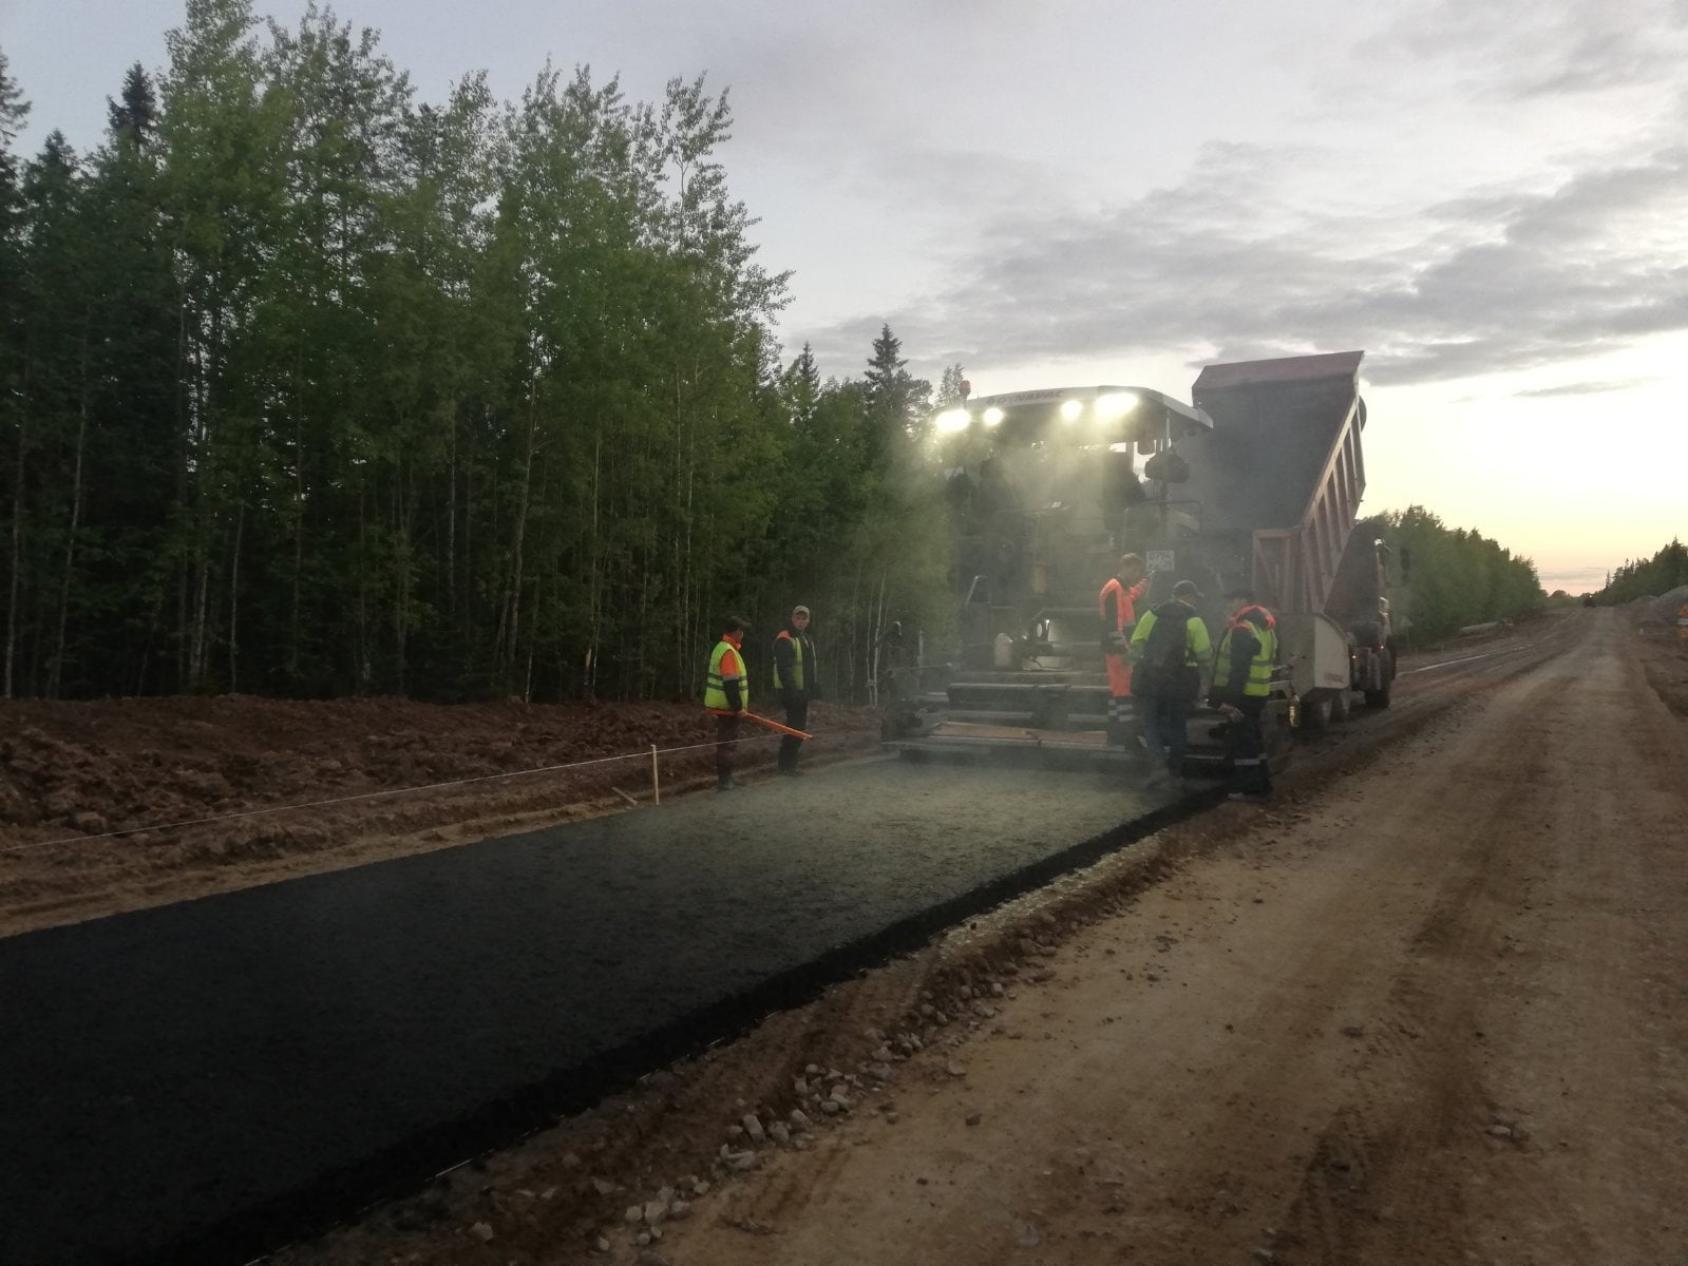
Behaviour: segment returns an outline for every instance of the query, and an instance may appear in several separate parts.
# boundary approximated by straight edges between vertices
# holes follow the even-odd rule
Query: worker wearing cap
[[[1102,645],[1109,686],[1107,732],[1109,746],[1124,746],[1128,741],[1132,668],[1129,657],[1129,644],[1136,625],[1135,603],[1145,595],[1149,584],[1144,560],[1134,552],[1120,556],[1115,575],[1104,584],[1098,598]]]
[[[818,679],[818,663],[813,642],[807,631],[811,618],[810,608],[799,604],[793,609],[788,625],[777,634],[773,645],[774,683],[784,708],[786,726],[801,731],[807,731],[807,714],[809,703],[819,698]],[[782,737],[778,755],[778,772],[794,777],[799,774],[798,761],[804,740],[789,735]]]
[[[750,699],[747,669],[742,651],[743,636],[748,626],[743,619],[732,617],[725,621],[720,638],[711,654],[704,697],[704,706],[715,717],[716,735],[716,768],[719,791],[732,790],[736,785],[733,776],[734,757],[743,715],[748,712]]]
[[[1267,703],[1277,652],[1275,618],[1269,610],[1255,602],[1252,592],[1240,585],[1226,595],[1233,609],[1227,627],[1216,649],[1209,702],[1227,715],[1227,754],[1232,773],[1231,799],[1263,799],[1271,793],[1270,772],[1265,752],[1261,721]]]
[[[1156,782],[1181,776],[1187,744],[1187,723],[1191,707],[1200,694],[1203,668],[1212,652],[1207,628],[1194,607],[1202,596],[1193,582],[1181,579],[1173,587],[1171,599],[1145,614],[1138,622],[1130,643],[1134,666],[1132,690],[1142,709],[1145,742],[1152,757],[1165,761],[1165,774],[1155,777]]]

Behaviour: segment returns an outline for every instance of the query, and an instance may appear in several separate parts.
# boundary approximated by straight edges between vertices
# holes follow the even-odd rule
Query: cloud
[[[1518,398],[1546,398],[1593,395],[1625,391],[1657,381],[1650,378],[1635,378],[1622,380],[1577,382],[1521,391],[1514,393]]]
[[[1284,198],[1311,157],[1304,149],[1210,144],[1184,180],[1098,212],[1002,213],[988,221],[947,284],[900,310],[847,321],[811,334],[819,355],[856,362],[883,318],[915,353],[979,364],[1013,364],[1174,352],[1199,361],[1366,347],[1369,378],[1376,383],[1420,383],[1526,369],[1627,345],[1646,336],[1688,327],[1688,148],[1662,148],[1637,161],[1581,171],[1550,189],[1489,190],[1428,205],[1350,214],[1297,208]]]
[[[1675,80],[1680,72],[1684,34],[1688,29],[1688,7],[1679,0],[1559,0],[1554,5],[1538,0],[1492,0],[1478,5],[1465,0],[1423,0],[1408,7],[1393,23],[1357,48],[1362,60],[1374,64],[1439,62],[1453,69],[1471,95],[1521,99],[1552,95],[1581,94]]]

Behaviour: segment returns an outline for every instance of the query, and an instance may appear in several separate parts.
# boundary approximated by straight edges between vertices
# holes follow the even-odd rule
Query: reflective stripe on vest
[[[747,673],[742,672],[746,668],[742,650],[724,639],[715,646],[711,656],[704,697],[704,706],[711,711],[728,712],[732,710],[725,689],[725,681],[737,680],[739,684],[740,704],[743,709],[749,710],[750,702]],[[724,678],[721,671],[723,658],[729,650],[738,656],[741,674],[735,678]]]
[[[783,640],[791,642],[794,651],[793,680],[789,688],[800,691],[805,689],[805,668],[803,654],[803,642],[801,638],[793,638],[788,630],[782,630],[776,637],[776,642]],[[774,661],[774,686],[776,690],[783,690],[788,688],[787,684],[783,681],[777,652]]]
[[[1250,663],[1248,679],[1243,688],[1244,696],[1264,698],[1268,695],[1275,657],[1276,644],[1275,632],[1272,628],[1260,629],[1247,622],[1230,626],[1221,640],[1215,659],[1213,684],[1216,689],[1223,689],[1229,684],[1231,664],[1230,646],[1233,633],[1242,628],[1253,634],[1259,643],[1259,648]]]

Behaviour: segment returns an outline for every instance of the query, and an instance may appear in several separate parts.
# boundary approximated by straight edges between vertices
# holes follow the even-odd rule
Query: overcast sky
[[[858,373],[881,321],[890,321],[919,372],[962,360],[978,392],[1105,381],[1148,385],[1187,399],[1196,367],[1209,360],[1365,348],[1369,511],[1420,503],[1536,558],[1547,587],[1596,588],[1608,567],[1688,528],[1688,0],[1401,0],[1397,3],[1113,0],[868,0],[830,7],[757,0],[501,0],[346,0],[339,16],[383,31],[385,49],[430,99],[469,69],[486,68],[499,95],[515,96],[546,59],[620,75],[631,96],[654,96],[668,77],[705,72],[732,92],[738,123],[726,159],[735,189],[758,217],[764,264],[796,273],[780,329],[790,351],[811,340],[827,373]],[[27,146],[59,126],[80,146],[94,142],[127,63],[162,64],[164,31],[181,20],[180,0],[0,0],[0,43],[34,108]],[[259,11],[293,23],[304,0],[259,0]]]

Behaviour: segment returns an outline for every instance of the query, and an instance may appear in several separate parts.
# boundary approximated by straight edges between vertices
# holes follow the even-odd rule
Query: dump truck
[[[1242,582],[1278,616],[1280,652],[1264,723],[1269,757],[1282,764],[1293,732],[1342,721],[1356,704],[1387,707],[1395,672],[1386,547],[1354,529],[1366,475],[1360,442],[1367,412],[1357,384],[1362,351],[1209,365],[1197,376],[1188,404],[1151,388],[1115,385],[1025,391],[967,400],[935,419],[939,439],[953,459],[944,476],[954,531],[956,635],[945,653],[923,659],[887,713],[886,743],[907,755],[1032,749],[1050,758],[1109,763],[1138,759],[1136,747],[1110,747],[1097,592],[1122,552],[1136,552],[1150,564],[1151,588],[1138,613],[1167,599],[1176,580],[1192,579],[1205,595],[1200,612],[1217,641],[1227,619],[1223,593]],[[1224,717],[1199,707],[1190,719],[1191,763],[1222,763]]]

